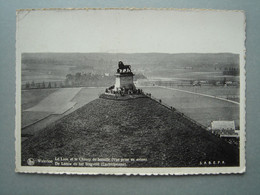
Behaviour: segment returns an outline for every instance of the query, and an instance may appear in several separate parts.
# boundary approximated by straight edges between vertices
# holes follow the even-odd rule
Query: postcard
[[[245,172],[245,23],[245,15],[243,11],[231,10],[167,9],[109,8],[105,9],[84,8],[80,9],[31,9],[17,10],[16,53],[16,172],[30,173],[104,175],[183,175],[206,174],[232,174]]]

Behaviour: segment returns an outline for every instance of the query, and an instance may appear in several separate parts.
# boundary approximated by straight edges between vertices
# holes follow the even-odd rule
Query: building
[[[229,143],[235,145],[239,145],[239,130],[235,130],[235,122],[233,121],[212,121],[210,131],[214,134],[219,136],[224,140]]]
[[[235,122],[233,121],[212,121],[211,124],[211,130],[235,130]]]

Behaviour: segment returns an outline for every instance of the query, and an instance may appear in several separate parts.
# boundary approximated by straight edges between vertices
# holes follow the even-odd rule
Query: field
[[[240,88],[235,86],[175,86],[174,88],[180,89],[185,91],[189,91],[191,92],[205,94],[218,97],[235,101],[239,102],[239,100]]]
[[[22,134],[27,135],[32,135],[36,132],[40,130],[53,122],[74,111],[80,107],[93,100],[98,97],[99,93],[105,89],[101,88],[61,88],[59,89],[36,89],[26,90],[22,91]]]
[[[54,159],[55,157],[74,158],[82,157],[87,158],[142,158],[147,160],[142,162],[132,161],[125,166],[136,167],[199,167],[201,161],[221,161],[225,162],[223,166],[238,166],[238,149],[232,145],[228,144],[220,138],[203,129],[178,113],[166,108],[157,102],[149,98],[142,98],[125,101],[118,101],[102,99],[98,98],[48,126],[34,136],[29,138],[22,143],[22,164],[26,165],[27,158]]]
[[[26,110],[33,107],[38,105],[42,100],[46,98],[53,93],[54,93],[59,89],[39,89],[35,90],[22,90],[21,98],[22,118],[22,127],[25,127],[38,121],[49,116],[52,113],[50,112],[36,112],[24,111]]]
[[[22,98],[21,101],[22,110],[25,110],[32,107],[36,105],[42,100],[46,97],[50,95],[50,94],[55,92],[59,89],[39,89],[35,90],[31,89],[33,90],[22,90],[22,95],[21,93]]]
[[[62,114],[74,106],[76,102],[71,101],[74,97],[81,89],[82,88],[73,88],[69,89],[67,88],[63,88],[65,89],[60,89],[49,95],[42,100],[36,105],[30,108],[25,110],[25,111],[36,112],[49,112],[53,114]]]
[[[161,80],[163,77],[163,79],[172,80],[206,80],[223,81],[224,77],[225,78],[230,81],[239,81],[239,76],[225,75],[224,76],[222,71],[212,71],[214,70],[209,71],[203,70],[205,71],[197,71],[190,69],[191,70],[185,69],[172,69],[168,70],[164,70],[158,71],[155,73],[153,71],[149,72],[145,75],[151,79],[157,79]]]
[[[181,91],[167,89],[160,87],[142,87],[144,91],[150,93],[155,97],[162,100],[165,103],[169,105],[174,107],[188,116],[193,119],[197,121],[205,126],[210,126],[211,121],[218,120],[235,120],[236,126],[239,126],[239,105],[225,101],[209,97],[188,93]],[[237,90],[233,88],[217,88],[210,89],[207,87],[195,88],[189,87],[177,88],[189,91],[192,89],[198,90],[195,92],[201,92],[205,94],[210,94],[216,96],[222,94],[237,93]]]
[[[193,92],[206,94],[216,96],[231,95],[229,96],[235,95],[239,96],[239,87],[228,86],[224,87],[226,86],[177,86],[174,88],[183,89],[181,90],[191,91]]]

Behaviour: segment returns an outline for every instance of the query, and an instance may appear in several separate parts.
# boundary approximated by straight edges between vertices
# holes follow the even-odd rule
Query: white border
[[[72,167],[53,167],[21,166],[21,56],[18,50],[19,46],[16,40],[16,98],[15,137],[16,138],[15,142],[16,156],[15,155],[16,172],[25,173],[57,174],[67,174],[90,175],[148,175],[178,175],[221,174],[244,173],[246,169],[245,166],[245,143],[246,139],[245,134],[246,123],[245,119],[246,113],[245,114],[246,102],[245,92],[246,86],[245,55],[246,50],[244,44],[244,56],[240,56],[240,167],[223,167],[179,168],[129,168],[92,168],[86,167],[82,168]],[[167,10],[190,11],[227,11],[242,12],[244,16],[244,30],[246,30],[246,24],[245,13],[240,10],[223,10],[201,9],[183,9],[165,8],[157,9],[151,8],[147,9],[131,8],[81,8],[77,9],[73,8],[66,9],[29,9],[17,10],[17,16],[19,11],[52,10],[133,10]],[[19,23],[17,20],[16,27],[17,30],[16,35],[16,39],[19,32]],[[246,41],[246,33],[244,39]]]

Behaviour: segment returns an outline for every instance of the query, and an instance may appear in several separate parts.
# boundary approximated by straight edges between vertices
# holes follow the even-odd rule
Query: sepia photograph
[[[172,9],[91,9],[71,9],[17,10],[16,39],[16,171],[25,173],[138,175],[167,175],[222,174],[241,173],[245,172],[245,30],[245,16],[243,11],[221,10]]]

